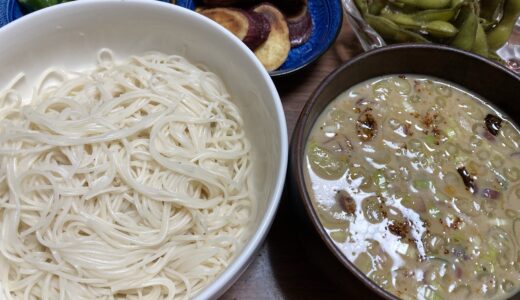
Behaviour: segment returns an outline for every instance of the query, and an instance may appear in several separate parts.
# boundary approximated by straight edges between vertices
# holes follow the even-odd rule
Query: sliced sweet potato
[[[250,49],[255,50],[260,45],[266,41],[270,31],[270,22],[262,15],[252,11],[251,12],[235,8],[212,8],[200,11],[201,14],[211,19],[220,24],[244,42]]]
[[[293,15],[287,15],[287,22],[289,31],[291,46],[294,47],[298,46],[306,42],[310,37],[312,33],[312,21],[307,5],[306,0],[301,7],[299,12]]]
[[[266,41],[258,47],[255,53],[257,57],[263,64],[267,71],[272,71],[278,69],[283,64],[287,57],[291,47],[289,36],[289,31],[287,23],[283,14],[274,6],[268,3],[264,3],[255,7],[253,11],[261,14],[266,17],[270,24],[271,30]]]
[[[249,19],[249,30],[247,36],[243,40],[246,45],[253,51],[257,49],[260,45],[264,43],[267,39],[271,30],[271,25],[267,18],[262,14],[252,11],[246,11]]]
[[[246,36],[249,28],[248,19],[247,15],[241,11],[237,9],[219,8],[214,8],[210,9],[203,9],[200,13],[218,23],[224,27],[240,39],[243,40]]]

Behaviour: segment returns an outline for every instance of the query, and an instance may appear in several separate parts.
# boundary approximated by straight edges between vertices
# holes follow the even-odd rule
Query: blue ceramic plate
[[[298,47],[291,49],[285,63],[277,70],[270,72],[270,76],[278,76],[287,74],[298,70],[310,64],[322,55],[332,44],[335,40],[341,28],[343,12],[340,0],[308,0],[308,8],[312,19],[313,27],[312,35],[307,42]],[[180,6],[194,10],[196,4],[202,2],[197,0],[177,0],[176,4]]]

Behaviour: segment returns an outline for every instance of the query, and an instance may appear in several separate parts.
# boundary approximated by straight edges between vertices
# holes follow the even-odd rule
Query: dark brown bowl
[[[341,93],[358,83],[380,76],[392,74],[415,74],[431,76],[457,84],[481,96],[494,104],[518,124],[520,123],[520,78],[504,67],[477,55],[445,46],[412,44],[408,45],[402,44],[382,48],[367,52],[349,61],[340,67],[326,78],[312,95],[300,115],[292,139],[290,154],[290,181],[295,200],[300,210],[302,205],[315,230],[329,249],[344,267],[357,277],[362,283],[376,294],[386,299],[397,299],[369,279],[348,260],[335,245],[321,225],[313,206],[304,181],[304,169],[305,145],[310,132],[317,118],[327,105]],[[347,282],[352,288],[356,289],[356,283]]]

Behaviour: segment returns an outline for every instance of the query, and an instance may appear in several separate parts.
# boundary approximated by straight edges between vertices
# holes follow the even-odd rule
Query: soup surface
[[[520,284],[520,156],[519,148],[520,135],[516,127],[503,115],[473,95],[457,87],[435,79],[416,76],[393,75],[364,82],[344,92],[327,107],[317,121],[309,137],[306,152],[307,173],[306,179],[314,206],[323,225],[344,255],[372,280],[390,292],[404,299],[505,299],[517,291]]]

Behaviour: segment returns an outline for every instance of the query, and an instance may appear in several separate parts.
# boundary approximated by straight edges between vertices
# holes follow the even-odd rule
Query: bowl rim
[[[268,89],[274,107],[279,137],[279,143],[278,150],[280,154],[279,164],[275,170],[277,178],[273,185],[271,195],[265,199],[268,203],[264,215],[259,219],[258,224],[251,235],[238,254],[231,262],[214,280],[195,295],[193,299],[208,299],[217,298],[228,290],[242,274],[256,257],[256,253],[260,250],[274,220],[282,195],[286,176],[288,161],[288,135],[285,115],[280,97],[272,79],[253,53],[236,37],[222,27],[193,11],[173,4],[159,1],[141,0],[83,0],[63,3],[42,9],[15,20],[0,28],[0,36],[7,31],[12,31],[22,24],[31,22],[35,19],[50,15],[58,16],[63,12],[71,11],[76,12],[81,11],[83,7],[100,6],[98,7],[117,5],[132,7],[133,6],[143,9],[159,9],[170,12],[174,18],[177,15],[185,15],[195,22],[200,22],[219,31],[223,38],[240,49],[254,67],[258,70]]]
[[[384,299],[395,300],[399,300],[399,298],[384,289],[370,279],[349,260],[344,256],[342,252],[334,243],[322,225],[312,203],[311,197],[306,187],[304,175],[305,169],[303,165],[305,155],[304,153],[308,136],[304,136],[305,126],[317,102],[320,95],[337,76],[352,65],[358,64],[367,58],[382,53],[400,51],[400,49],[413,49],[436,50],[455,53],[457,55],[461,55],[468,56],[477,63],[483,63],[493,68],[497,68],[520,81],[520,76],[504,66],[473,53],[443,45],[415,44],[396,44],[370,50],[363,53],[349,60],[337,68],[331,73],[325,77],[311,95],[302,110],[297,120],[291,141],[290,158],[290,174],[296,186],[298,201],[303,202],[307,216],[316,232],[329,250],[344,267],[373,292]],[[329,99],[329,103],[335,98]],[[351,88],[346,86],[345,90]]]

